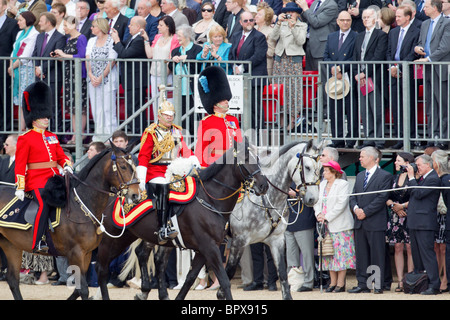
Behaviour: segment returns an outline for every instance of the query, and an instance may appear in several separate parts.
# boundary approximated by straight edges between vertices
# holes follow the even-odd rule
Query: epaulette
[[[202,120],[205,120],[212,116],[210,113],[209,115],[205,116]]]
[[[174,124],[171,125],[174,127],[174,128],[179,130],[181,131],[184,129],[182,127]]]
[[[152,134],[155,133],[155,128],[157,127],[157,123],[153,123],[145,129],[145,132]]]
[[[29,129],[20,135],[22,135],[22,136],[30,132],[31,131],[33,130]]]

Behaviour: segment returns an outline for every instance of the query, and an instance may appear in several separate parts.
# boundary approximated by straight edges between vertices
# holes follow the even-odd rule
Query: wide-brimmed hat
[[[45,82],[41,81],[36,81],[28,86],[23,93],[23,99],[22,106],[24,117],[25,122],[27,127],[32,129],[32,121],[43,118],[51,118],[53,115],[51,93],[51,89]]]
[[[347,79],[344,78],[340,80],[333,76],[333,77],[329,78],[325,86],[325,90],[329,97],[333,99],[342,99],[348,94],[350,89],[350,85]]]
[[[227,76],[225,72],[221,67],[215,66],[211,66],[206,68],[200,73],[198,81],[198,89],[201,101],[204,108],[208,114],[214,114],[214,105],[224,100],[231,100],[232,96],[230,87]]]
[[[324,167],[330,167],[337,171],[338,172],[342,174],[343,172],[340,166],[336,161],[331,160],[328,162],[321,165]]]
[[[281,12],[283,13],[292,12],[296,12],[300,14],[302,13],[302,9],[294,2],[288,2],[285,7],[282,8]]]

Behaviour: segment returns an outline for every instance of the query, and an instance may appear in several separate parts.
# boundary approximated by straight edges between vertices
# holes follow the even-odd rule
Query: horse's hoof
[[[225,300],[225,296],[223,290],[219,289],[216,295],[217,299],[220,300]]]

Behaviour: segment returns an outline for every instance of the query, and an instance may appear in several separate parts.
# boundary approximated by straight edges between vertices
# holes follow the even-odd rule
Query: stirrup
[[[47,254],[49,250],[49,248],[47,244],[44,240],[40,240],[37,246],[33,249],[33,253],[42,254]]]

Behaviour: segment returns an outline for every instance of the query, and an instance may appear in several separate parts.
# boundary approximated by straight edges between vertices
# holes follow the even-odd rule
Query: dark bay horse
[[[140,193],[131,156],[121,149],[113,147],[112,149],[107,149],[95,157],[82,169],[78,175],[72,177],[67,204],[61,210],[59,226],[55,227],[51,235],[51,240],[58,254],[67,257],[69,265],[79,267],[79,282],[69,299],[77,299],[80,295],[82,299],[88,299],[89,292],[85,276],[91,260],[92,251],[97,248],[102,237],[102,233],[98,229],[99,225],[95,220],[99,221],[104,210],[119,195],[125,195],[128,202],[140,200]],[[32,228],[25,230],[15,229],[2,226],[0,230],[0,246],[4,251],[8,261],[7,272],[7,281],[15,300],[23,299],[19,286],[19,277],[22,260],[22,251],[30,251],[32,244]],[[1,189],[0,196],[0,207],[5,207],[14,197],[14,189],[9,187]],[[87,216],[86,211],[92,212],[92,216]]]
[[[185,247],[198,252],[192,262],[192,267],[186,278],[185,284],[178,294],[177,299],[184,299],[202,267],[206,263],[216,275],[225,293],[225,299],[232,299],[229,280],[223,267],[219,246],[222,242],[226,233],[226,227],[228,223],[228,216],[232,211],[237,201],[242,184],[249,184],[256,194],[264,194],[268,188],[268,183],[260,168],[256,150],[249,146],[247,139],[242,143],[236,144],[230,149],[215,163],[209,167],[200,171],[196,179],[198,188],[195,200],[185,205],[183,211],[178,217],[179,228]],[[158,229],[157,215],[154,210],[132,225],[128,227],[121,238],[104,237],[98,249],[96,268],[102,299],[109,299],[107,286],[110,262],[124,251],[133,241],[140,238],[151,244],[158,244],[158,239],[155,233]],[[106,230],[113,230],[111,219],[105,219]],[[173,247],[173,243],[169,242],[165,246]],[[160,296],[161,299],[169,298]]]

